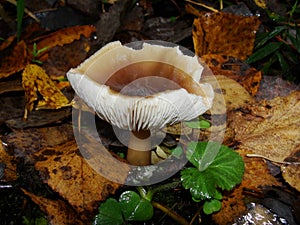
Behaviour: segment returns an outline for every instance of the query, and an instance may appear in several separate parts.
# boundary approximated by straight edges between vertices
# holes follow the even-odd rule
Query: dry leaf
[[[254,16],[248,17],[236,15],[228,13],[220,12],[215,13],[206,13],[194,20],[193,29],[193,39],[195,51],[198,56],[210,53],[215,53],[235,57],[239,59],[244,60],[251,55],[253,50],[255,38],[255,34],[258,28],[260,21],[258,17]]]
[[[288,162],[288,164],[283,164],[281,167],[282,174],[284,179],[293,187],[299,191],[300,191],[300,167],[300,145],[298,145],[292,150],[292,154],[283,161]]]
[[[114,193],[120,185],[109,180],[108,180],[91,168],[89,163],[81,155],[75,141],[72,141],[65,144],[53,147],[43,149],[36,154],[37,161],[34,167],[40,172],[43,179],[53,190],[57,192],[71,204],[76,211],[80,213],[85,212],[95,212],[98,206],[100,201],[104,201],[108,195]],[[108,160],[107,168],[112,166]],[[122,174],[123,170],[118,172]],[[114,169],[118,170],[118,168],[112,168]]]
[[[289,162],[292,156],[299,154],[300,136],[300,91],[296,91],[285,97],[278,97],[268,101],[262,101],[254,105],[250,105],[244,108],[240,111],[231,112],[229,116],[229,125],[235,132],[235,140],[239,143],[239,147],[264,158],[266,158],[274,162],[281,162],[283,174],[284,178],[294,187],[299,190],[299,170],[297,170],[299,163],[296,165],[291,164],[287,166],[283,162]]]
[[[38,101],[37,109],[58,109],[62,107],[69,106],[68,100],[62,93],[55,85],[54,83],[48,76],[42,68],[37,65],[33,64],[28,64],[25,68],[22,74],[22,85],[25,90],[26,104],[24,116],[24,119],[27,119],[29,112],[33,110],[35,101],[38,100],[38,96],[37,92],[41,93],[43,100]]]
[[[2,141],[0,139],[0,163],[4,164],[5,165],[4,174],[3,176],[0,176],[0,180],[3,181],[7,182],[14,181],[18,178],[17,172],[16,159],[12,156],[7,153],[4,148]]]
[[[27,57],[27,52],[26,45],[24,41],[20,41],[12,50],[9,54],[8,52],[7,55],[1,60],[0,75],[0,79],[3,78],[5,78],[20,71],[24,69],[26,65],[28,60]]]
[[[255,69],[244,62],[233,57],[216,54],[207,54],[200,57],[209,67],[215,75],[223,75],[229,78],[233,79],[241,84],[252,96],[256,95],[259,89],[262,76],[262,72]]]
[[[252,151],[256,154],[262,155],[274,161],[283,161],[300,142],[300,91],[296,91],[286,97],[278,97],[269,101],[262,101],[257,104],[245,107],[239,111],[233,112],[229,115],[229,126],[235,130],[235,139],[240,143],[239,146],[244,149]]]
[[[89,38],[96,30],[94,26],[89,25],[85,25],[83,26],[77,26],[61,29],[48,35],[42,36],[40,36],[36,39],[32,41],[32,43],[36,43],[37,47],[37,49],[47,48],[47,50],[49,50],[54,47],[57,46],[63,46],[63,45],[72,43],[75,40],[79,40],[82,34],[85,38]]]
[[[60,200],[55,200],[47,199],[47,198],[35,195],[34,194],[29,192],[24,189],[22,189],[23,192],[28,196],[29,196],[32,201],[39,206],[42,211],[47,215],[48,222],[51,224],[56,225],[75,225],[73,224],[80,225],[84,225],[88,223],[84,222],[80,219],[78,214],[67,205],[64,201]]]
[[[213,86],[215,94],[213,105],[211,111],[215,114],[223,114],[227,112],[225,111],[228,111],[242,107],[247,104],[255,102],[254,101],[254,100],[246,90],[239,83],[234,80],[221,75],[218,75],[213,77],[207,78],[204,79],[205,82],[209,82]]]

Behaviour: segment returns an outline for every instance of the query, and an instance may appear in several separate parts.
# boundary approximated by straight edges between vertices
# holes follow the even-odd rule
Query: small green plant
[[[100,205],[99,209],[99,213],[94,220],[93,225],[114,225],[129,224],[130,221],[145,221],[151,219],[153,215],[153,207],[150,201],[142,197],[137,193],[133,191],[124,191],[120,196],[118,202],[115,198],[110,198]]]
[[[204,201],[203,209],[204,213],[209,214],[221,210],[221,203],[222,195],[221,190],[231,190],[233,187],[241,182],[244,171],[244,163],[240,155],[228,147],[214,142],[192,142],[188,144],[187,153],[188,160],[195,167],[190,167],[186,168],[181,171],[181,179],[183,187],[190,190],[193,200],[197,202]]]
[[[297,14],[300,10],[299,11],[298,1],[296,1],[289,12],[284,16],[279,15],[266,9],[267,13],[269,17],[273,22],[270,26],[266,28],[266,32],[261,33],[257,38],[257,42],[254,53],[245,61],[250,64],[257,63],[259,68],[266,74],[278,74],[290,80],[294,80],[296,79],[291,70],[298,65],[300,59],[299,55],[300,51],[300,31],[298,25],[297,19]]]
[[[17,0],[17,40],[19,41],[20,39],[22,27],[23,17],[25,9],[24,0]]]
[[[30,219],[24,216],[23,219],[23,224],[26,225],[48,225],[47,219],[45,217],[41,217],[33,219]]]
[[[37,47],[36,43],[34,43],[33,45],[32,56],[32,60],[30,60],[34,63],[36,63],[41,65],[43,63],[42,61],[37,59],[37,58],[40,54],[48,49],[48,47],[44,47],[44,48],[38,50]]]

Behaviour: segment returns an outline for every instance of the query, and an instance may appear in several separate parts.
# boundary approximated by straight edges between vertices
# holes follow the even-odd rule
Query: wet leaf
[[[28,64],[25,68],[22,74],[22,83],[24,90],[25,88],[26,104],[24,116],[24,120],[28,118],[28,114],[33,110],[35,101],[38,100],[38,93],[42,95],[43,99],[38,102],[36,109],[58,109],[62,107],[68,106],[69,101],[55,85],[54,83],[48,76],[42,68],[37,65],[33,64]]]
[[[193,34],[194,48],[197,55],[200,56],[210,53],[215,53],[235,57],[239,59],[244,60],[251,55],[254,47],[255,35],[256,32],[260,23],[259,18],[255,16],[246,17],[222,12],[215,13],[206,13],[194,20],[193,29]]]
[[[250,64],[260,60],[264,58],[269,55],[270,55],[281,47],[282,43],[283,42],[270,42],[265,46],[258,50],[249,57],[245,62]]]
[[[153,215],[153,207],[149,201],[140,197],[136,192],[132,191],[127,191],[122,193],[119,199],[119,201],[124,217],[125,220],[132,221],[142,221],[149,220]]]
[[[189,189],[192,195],[195,200],[204,200],[213,198],[217,199],[220,194],[218,188],[225,190],[231,190],[234,186],[242,181],[242,177],[244,170],[244,163],[238,153],[227,147],[216,143],[197,142],[191,142],[188,146],[187,156],[189,160],[196,168],[187,168],[181,171],[181,178],[183,186],[187,189]]]
[[[254,68],[249,66],[248,64],[236,58],[218,54],[207,54],[200,57],[209,67],[212,71],[214,75],[222,75],[227,77],[236,81],[244,87],[252,96],[256,95],[258,91],[260,86],[260,82],[262,78],[262,72],[258,71]]]
[[[13,132],[7,136],[5,141],[10,147],[14,149],[15,156],[21,158],[26,160],[24,161],[35,161],[33,158],[33,154],[40,150],[42,148],[51,147],[65,143],[74,139],[73,128],[70,124],[62,124],[58,126],[46,127],[35,128],[19,129],[13,129]]]
[[[99,210],[99,214],[97,214],[94,221],[93,220],[93,225],[110,225],[114,224],[115,225],[119,225],[123,223],[123,220],[121,207],[117,200],[112,198],[110,198],[100,205]]]
[[[62,197],[66,199],[75,210],[80,213],[85,212],[91,213],[97,208],[100,201],[104,201],[108,195],[114,193],[120,185],[109,180],[108,180],[95,171],[85,159],[80,154],[79,150],[75,141],[71,141],[58,146],[45,148],[35,154],[37,161],[34,167],[40,172],[43,179],[53,190],[59,193]]]
[[[32,201],[38,205],[43,212],[47,215],[48,221],[51,224],[69,225],[74,224],[79,225],[83,225],[87,223],[87,221],[82,220],[78,214],[63,201],[61,200],[56,200],[48,199],[44,197],[38,196],[24,189],[22,189],[23,192],[28,196],[29,196]]]
[[[94,26],[88,25],[84,25],[86,26],[77,26],[65,28],[44,36],[40,36],[36,39],[31,42],[36,43],[37,49],[42,49],[46,47],[47,47],[47,51],[54,47],[57,46],[63,46],[63,45],[72,43],[75,40],[79,40],[81,36],[81,35],[87,38],[89,38],[96,30]]]
[[[5,150],[4,145],[3,147],[3,143],[0,139],[0,165],[1,163],[4,167],[4,173],[1,172],[0,175],[0,180],[3,181],[7,182],[14,181],[18,178],[17,171],[16,159],[12,156],[8,154]]]
[[[24,69],[26,65],[28,60],[27,56],[27,52],[26,45],[24,41],[20,41],[12,50],[10,53],[6,53],[6,54],[1,61],[0,74],[0,79],[8,77]]]

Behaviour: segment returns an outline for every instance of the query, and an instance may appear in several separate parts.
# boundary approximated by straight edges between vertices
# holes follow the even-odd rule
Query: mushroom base
[[[133,131],[131,134],[129,141],[127,154],[126,158],[130,165],[142,166],[149,165],[151,162],[151,143],[150,134],[151,134],[149,130],[143,130],[139,131]]]

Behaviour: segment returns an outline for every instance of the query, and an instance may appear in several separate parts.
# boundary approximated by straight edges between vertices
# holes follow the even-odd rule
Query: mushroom
[[[119,128],[130,131],[132,135],[129,139],[127,155],[128,162],[133,165],[149,165],[151,161],[151,132],[156,129],[160,129],[167,125],[193,119],[202,114],[211,108],[214,95],[211,85],[207,83],[200,83],[201,74],[203,73],[204,67],[196,56],[185,55],[178,46],[170,46],[170,43],[157,41],[139,42],[134,42],[127,45],[122,45],[119,41],[115,41],[108,44],[102,48],[76,68],[71,69],[67,72],[67,76],[73,88],[78,96],[90,107],[95,111],[100,118]]]

